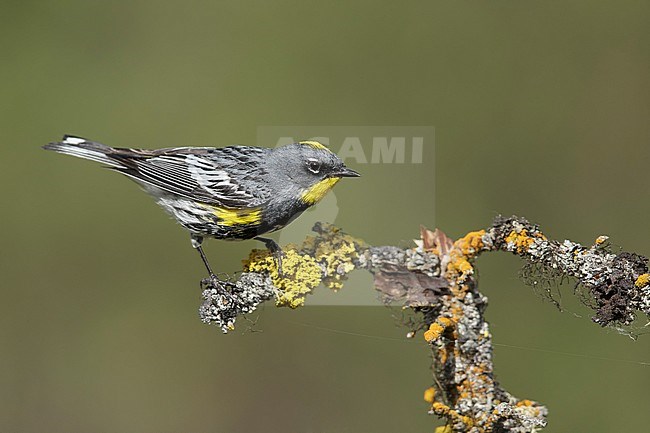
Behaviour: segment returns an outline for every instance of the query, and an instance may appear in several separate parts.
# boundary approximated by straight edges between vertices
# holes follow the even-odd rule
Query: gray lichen
[[[210,279],[203,281],[204,289],[202,293],[203,301],[199,308],[200,319],[205,323],[214,323],[225,333],[234,328],[236,318],[255,311],[258,305],[274,297],[275,290],[270,278],[265,275],[250,273],[245,273],[233,284],[223,284],[230,287],[230,296],[225,296],[220,289],[215,287]]]

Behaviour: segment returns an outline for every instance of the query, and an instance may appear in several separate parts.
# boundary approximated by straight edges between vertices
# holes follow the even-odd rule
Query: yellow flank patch
[[[216,207],[213,207],[215,215],[220,219],[219,224],[227,226],[248,225],[259,224],[262,217],[260,208],[242,209],[232,209]]]
[[[325,145],[317,141],[301,141],[300,144],[305,145],[318,149],[325,150],[329,150]]]
[[[339,177],[334,177],[328,178],[322,180],[303,192],[301,196],[302,201],[310,205],[314,204],[321,200],[326,194],[340,179]]]

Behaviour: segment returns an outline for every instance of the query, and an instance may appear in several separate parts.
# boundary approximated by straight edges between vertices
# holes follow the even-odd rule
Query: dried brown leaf
[[[437,228],[433,232],[422,225],[420,227],[420,234],[423,244],[423,248],[426,250],[432,250],[442,257],[447,255],[453,246],[454,241],[445,234],[444,232]]]

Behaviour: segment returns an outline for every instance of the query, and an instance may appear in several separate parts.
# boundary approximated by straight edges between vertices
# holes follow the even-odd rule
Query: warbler
[[[153,150],[124,148],[115,148],[77,136],[65,135],[61,141],[47,144],[44,149],[103,163],[111,169],[127,176],[139,184],[182,226],[190,232],[192,246],[197,249],[213,283],[220,285],[201,247],[205,237],[227,240],[256,239],[263,242],[276,258],[280,273],[282,268],[282,251],[274,240],[259,236],[283,228],[311,206],[317,203],[342,177],[358,177],[359,173],[347,167],[339,157],[318,141],[303,141],[275,148],[246,146],[212,147],[178,147]]]

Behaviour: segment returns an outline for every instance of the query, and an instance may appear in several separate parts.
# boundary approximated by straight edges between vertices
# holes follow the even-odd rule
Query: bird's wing
[[[117,149],[111,157],[120,161],[125,168],[112,168],[139,181],[171,193],[198,201],[227,208],[250,208],[259,206],[269,199],[270,193],[265,181],[266,175],[262,163],[269,149],[243,146],[233,146],[222,148],[174,148],[149,151],[130,149]]]

